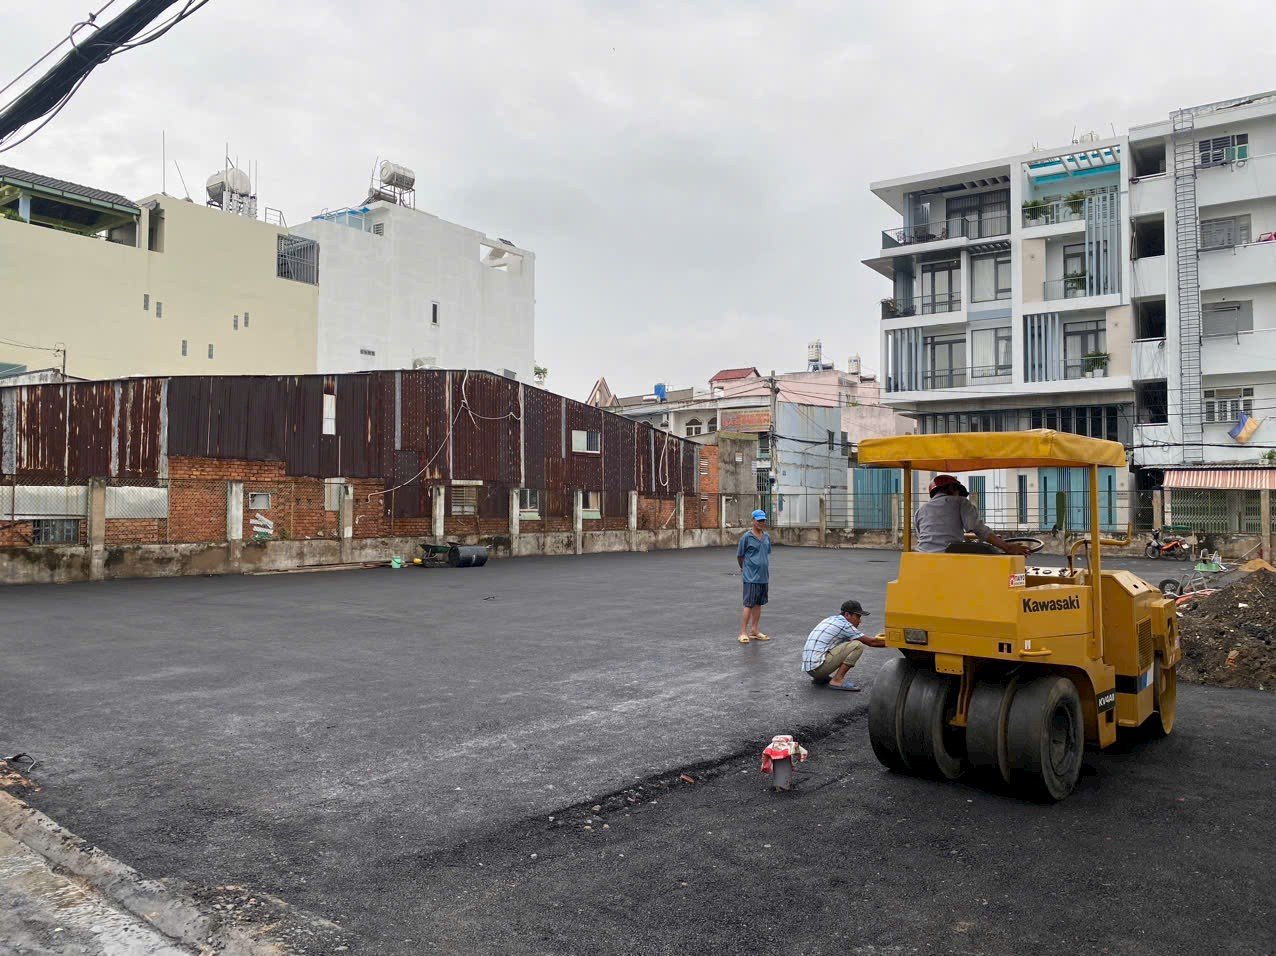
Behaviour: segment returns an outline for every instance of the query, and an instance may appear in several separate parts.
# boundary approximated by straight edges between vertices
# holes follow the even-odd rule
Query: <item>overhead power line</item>
[[[116,1],[111,0],[72,28],[65,40],[56,45],[3,88],[7,90],[68,42],[71,47],[53,67],[0,110],[0,153],[9,150],[29,139],[55,118],[79,89],[92,71],[113,56],[154,41],[207,4],[210,0],[186,0],[175,14],[157,25],[151,26],[158,16],[183,0],[136,0],[107,24],[99,26],[95,19]],[[30,124],[38,124],[19,139],[12,138]]]

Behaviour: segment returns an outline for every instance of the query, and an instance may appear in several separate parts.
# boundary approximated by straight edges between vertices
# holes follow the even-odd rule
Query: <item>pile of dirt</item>
[[[1195,609],[1183,612],[1179,620],[1183,654],[1177,673],[1185,680],[1219,686],[1276,690],[1276,573],[1260,568],[1202,600]]]

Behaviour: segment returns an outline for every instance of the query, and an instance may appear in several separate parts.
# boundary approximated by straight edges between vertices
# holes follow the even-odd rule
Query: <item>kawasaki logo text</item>
[[[1079,596],[1074,595],[1066,598],[1043,600],[1036,600],[1028,598],[1022,598],[1022,610],[1027,613],[1034,612],[1069,610],[1080,608]]]

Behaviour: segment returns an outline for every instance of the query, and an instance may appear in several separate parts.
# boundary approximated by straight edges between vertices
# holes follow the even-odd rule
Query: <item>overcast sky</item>
[[[1076,132],[1119,130],[1163,118],[1171,109],[1276,88],[1276,9],[1269,3],[1112,2],[1026,3],[586,3],[496,4],[331,0],[215,0],[159,41],[107,62],[49,127],[0,161],[138,197],[160,190],[162,130],[196,200],[229,140],[232,157],[260,162],[260,203],[283,209],[290,222],[362,200],[377,156],[417,170],[417,207],[530,248],[537,254],[537,360],[550,368],[550,388],[582,399],[601,373],[620,394],[703,382],[720,367],[746,364],[781,371],[803,366],[807,340],[821,337],[831,360],[862,352],[866,369],[878,369],[877,302],[889,292],[886,281],[860,264],[898,218],[866,190],[870,181],[1068,142]],[[7,10],[0,40],[1,86],[103,0],[45,0]],[[168,192],[182,191],[170,161]]]

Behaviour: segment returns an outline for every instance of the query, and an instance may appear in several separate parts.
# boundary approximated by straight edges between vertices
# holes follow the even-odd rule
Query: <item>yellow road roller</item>
[[[1098,468],[1127,466],[1123,447],[1118,443],[1047,430],[1017,432],[911,435],[865,440],[858,445],[860,465],[903,469],[903,551],[897,580],[888,583],[884,617],[886,645],[901,650],[875,677],[869,708],[870,739],[877,758],[893,771],[952,780],[973,771],[986,781],[1047,802],[1065,798],[1078,783],[1085,745],[1103,749],[1116,742],[1118,731],[1149,725],[1154,734],[1169,734],[1174,724],[1179,637],[1173,602],[1130,571],[1102,571]],[[1089,469],[1089,532],[1070,549],[1067,567],[1029,567],[1022,555],[971,552],[978,549],[957,542],[944,554],[912,551],[912,471],[955,473],[998,468],[1078,468]],[[1040,539],[1023,538],[1035,554],[1043,545]],[[1075,558],[1082,547],[1089,551],[1083,567]]]

